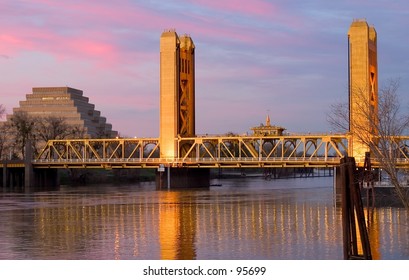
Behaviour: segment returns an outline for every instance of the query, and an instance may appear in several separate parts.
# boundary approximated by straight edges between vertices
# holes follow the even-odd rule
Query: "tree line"
[[[78,139],[86,137],[86,129],[82,126],[76,125],[72,125],[67,122],[66,118],[57,116],[34,116],[22,111],[17,111],[6,120],[0,122],[0,160],[6,160],[25,159],[25,148],[27,144],[31,145],[35,156],[48,140],[59,139]],[[0,104],[0,119],[5,119],[5,107]],[[101,137],[104,137],[103,132],[101,128]]]

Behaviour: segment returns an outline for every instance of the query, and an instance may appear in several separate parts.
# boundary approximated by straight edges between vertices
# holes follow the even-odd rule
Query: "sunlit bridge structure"
[[[347,139],[345,135],[294,135],[290,136],[224,136],[180,137],[176,139],[176,146],[178,153],[175,158],[158,157],[160,146],[159,139],[155,138],[137,139],[105,139],[55,140],[49,141],[38,159],[34,161],[36,167],[41,168],[150,168],[157,168],[161,165],[173,167],[207,168],[252,167],[332,167],[338,165],[340,159],[347,151]]]
[[[349,98],[349,130],[352,136],[361,133],[369,134],[361,137],[370,137],[377,134],[375,125],[378,112],[378,76],[377,53],[377,34],[375,28],[367,24],[365,20],[358,20],[353,21],[348,32],[348,50]],[[358,137],[353,137],[350,142],[349,155],[353,157],[364,157],[365,153],[370,151],[366,144],[361,142]],[[369,120],[368,115],[362,114],[362,111],[372,112],[371,117],[372,120]],[[367,131],[363,132],[359,127],[368,127]],[[367,109],[362,109],[366,107],[370,107]]]
[[[284,129],[279,127],[277,135],[258,133],[251,135],[197,135],[195,131],[195,55],[196,47],[189,35],[178,36],[175,30],[167,30],[162,33],[160,40],[160,132],[158,138],[76,139],[48,141],[37,157],[32,162],[33,170],[48,170],[62,168],[153,168],[179,178],[186,178],[178,182],[187,185],[191,182],[187,178],[206,177],[206,171],[210,168],[232,168],[251,167],[260,168],[311,167],[322,168],[339,166],[341,158],[347,155],[355,157],[358,166],[363,166],[364,160],[368,147],[359,141],[352,125],[348,134],[298,134],[290,135],[281,133]],[[355,85],[365,89],[373,114],[377,113],[377,64],[376,31],[363,20],[354,20],[348,33],[349,96],[350,104],[356,104],[357,94]],[[398,163],[399,167],[409,167],[409,137],[390,137],[401,154]],[[354,107],[350,105],[350,123],[363,122]],[[372,158],[372,167],[377,168],[377,158]]]

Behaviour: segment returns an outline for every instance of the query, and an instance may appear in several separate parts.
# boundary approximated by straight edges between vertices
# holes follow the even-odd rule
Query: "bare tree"
[[[1,130],[0,137],[0,160],[6,158],[5,152],[7,136],[5,123],[4,122],[0,122],[0,132]],[[1,103],[0,105],[0,119],[2,119],[5,113],[5,108]]]
[[[74,139],[80,139],[85,138],[86,132],[86,131],[85,127],[77,125],[78,126],[74,125],[69,127],[70,133],[71,134],[67,136],[70,137]]]
[[[30,142],[34,145],[36,141],[35,128],[36,118],[33,117],[22,111],[14,113],[10,118],[8,122],[8,125],[11,138],[14,139],[14,146],[23,159],[25,158],[25,148],[27,143]]]
[[[9,153],[11,158],[25,158],[25,148],[27,143],[31,143],[34,155],[38,154],[39,149],[43,148],[46,142],[50,140],[67,139],[69,138],[74,139],[84,138],[86,134],[86,128],[80,125],[74,125],[68,124],[66,118],[56,116],[36,117],[23,111],[18,111],[9,117],[7,121],[0,123],[1,134],[0,137],[0,158],[7,158]],[[5,114],[5,108],[0,104],[0,118]]]
[[[0,119],[2,119],[4,115],[6,110],[4,106],[1,104],[0,105]]]
[[[67,124],[66,118],[57,116],[47,116],[38,118],[35,127],[35,137],[37,140],[34,146],[35,146],[34,154],[37,155],[40,149],[44,147],[46,143],[50,140],[58,140],[70,138],[81,138],[83,134],[79,132],[82,131],[75,126]]]
[[[0,132],[1,130],[0,137],[0,160],[2,160],[7,158],[6,149],[7,151],[7,131],[6,133],[7,128],[5,122],[0,122]]]
[[[65,118],[53,116],[48,116],[40,119],[36,125],[36,133],[39,140],[46,142],[53,139],[64,139],[72,134],[73,134],[71,127],[66,122]]]
[[[350,121],[349,106],[344,103],[333,104],[331,107],[331,112],[327,115],[327,119],[332,128],[340,132],[351,132],[355,138],[368,147],[371,153],[371,157],[378,161],[381,169],[387,173],[395,190],[397,195],[405,207],[409,210],[409,198],[407,189],[404,188],[398,177],[398,171],[397,164],[402,155],[402,151],[400,137],[409,127],[409,116],[401,114],[400,105],[400,100],[397,93],[399,86],[399,80],[391,80],[385,87],[379,90],[378,98],[377,114],[367,100],[364,95],[367,91],[363,90],[357,91],[362,94],[362,98],[357,98],[351,101],[355,109],[354,114],[356,117]]]

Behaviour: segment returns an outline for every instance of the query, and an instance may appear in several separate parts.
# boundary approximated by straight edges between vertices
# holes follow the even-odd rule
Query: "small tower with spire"
[[[279,126],[271,125],[271,123],[269,115],[267,113],[266,120],[266,124],[260,124],[260,126],[250,128],[253,132],[253,135],[258,136],[279,136],[283,135],[284,130],[287,130],[284,128]]]
[[[270,119],[269,115],[267,113],[266,120],[266,126],[271,126]]]

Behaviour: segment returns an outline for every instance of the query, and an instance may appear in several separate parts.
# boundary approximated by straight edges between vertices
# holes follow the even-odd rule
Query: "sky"
[[[322,0],[254,0],[250,1],[218,0],[180,0],[172,1],[146,0],[0,0],[0,102],[9,113],[36,87],[68,86],[81,90],[122,137],[159,137],[159,47],[161,32],[174,28],[179,35],[189,34],[195,43],[196,83],[196,134],[249,133],[251,127],[264,123],[268,113],[272,124],[285,127],[289,133],[331,133],[326,117],[332,104],[347,101],[347,33],[353,19],[364,19],[377,30],[378,40],[379,87],[391,79],[400,79],[399,93],[404,106],[407,102],[409,87],[409,2],[405,0],[353,0],[334,1]]]

